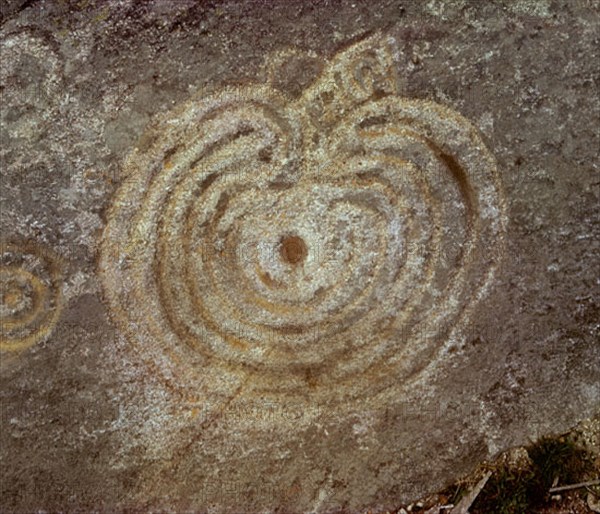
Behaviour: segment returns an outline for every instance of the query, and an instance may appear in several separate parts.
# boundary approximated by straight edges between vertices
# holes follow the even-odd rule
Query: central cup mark
[[[301,237],[294,235],[286,235],[281,238],[280,245],[280,254],[283,261],[292,265],[297,265],[303,262],[307,256],[308,250],[305,242]]]

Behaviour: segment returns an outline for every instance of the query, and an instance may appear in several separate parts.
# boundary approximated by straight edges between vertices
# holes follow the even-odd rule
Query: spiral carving
[[[100,269],[115,320],[159,373],[187,388],[209,373],[215,373],[264,394],[302,395],[308,389],[332,401],[367,395],[409,378],[428,363],[488,285],[501,252],[504,224],[504,207],[494,160],[471,124],[459,114],[431,102],[402,99],[397,94],[391,48],[372,39],[357,44],[337,55],[299,99],[291,100],[267,85],[227,89],[185,104],[148,131],[125,164],[126,177],[113,202],[103,240]]]
[[[0,244],[0,349],[4,351],[20,350],[30,346],[49,336],[59,317],[62,306],[61,286],[62,286],[61,260],[50,250],[30,242],[25,243],[4,242]]]

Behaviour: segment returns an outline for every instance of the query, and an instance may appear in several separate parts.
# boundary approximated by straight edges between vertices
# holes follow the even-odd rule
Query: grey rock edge
[[[40,1],[0,2],[0,77],[2,89],[0,229],[3,238],[33,241],[62,257],[61,314],[50,335],[20,351],[1,352],[0,510],[7,512],[80,509],[193,512],[353,512],[391,508],[438,489],[503,450],[570,427],[600,412],[600,374],[598,282],[600,176],[599,172],[599,2],[547,0],[485,3],[462,1],[392,2],[145,2],[121,1],[72,3]],[[164,383],[112,322],[96,267],[108,207],[122,178],[121,165],[152,120],[203,91],[210,92],[227,83],[267,81],[266,56],[289,47],[328,60],[343,46],[379,31],[393,38],[398,44],[397,63],[401,97],[434,101],[458,111],[475,125],[497,162],[507,202],[507,250],[490,289],[477,306],[462,343],[431,369],[425,383],[385,402],[364,400],[349,411],[310,401],[277,403],[256,398],[228,405],[217,418],[204,416],[205,399]],[[304,87],[301,73],[291,86]]]

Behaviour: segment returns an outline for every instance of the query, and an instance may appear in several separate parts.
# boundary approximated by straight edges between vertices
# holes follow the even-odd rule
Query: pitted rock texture
[[[0,1],[1,180],[0,239],[1,511],[345,512],[384,511],[446,485],[485,459],[538,436],[563,431],[599,411],[598,292],[598,2],[553,0],[501,2],[371,2]]]

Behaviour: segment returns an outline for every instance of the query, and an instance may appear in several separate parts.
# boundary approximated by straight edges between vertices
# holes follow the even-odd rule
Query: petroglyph
[[[458,113],[431,102],[401,98],[397,93],[392,41],[376,36],[340,51],[300,96],[276,89],[277,83],[224,88],[211,96],[198,97],[181,106],[150,127],[124,165],[125,178],[113,201],[103,239],[100,270],[114,319],[152,369],[178,387],[207,392],[248,390],[265,397],[316,395],[320,401],[347,402],[407,382],[432,361],[487,288],[502,253],[505,209],[495,162],[474,127]],[[282,66],[286,56],[279,52],[272,66]]]
[[[0,245],[0,351],[11,351],[24,349],[49,336],[59,317],[62,306],[61,290],[62,282],[60,258],[48,249],[32,242],[17,243],[4,241]]]

